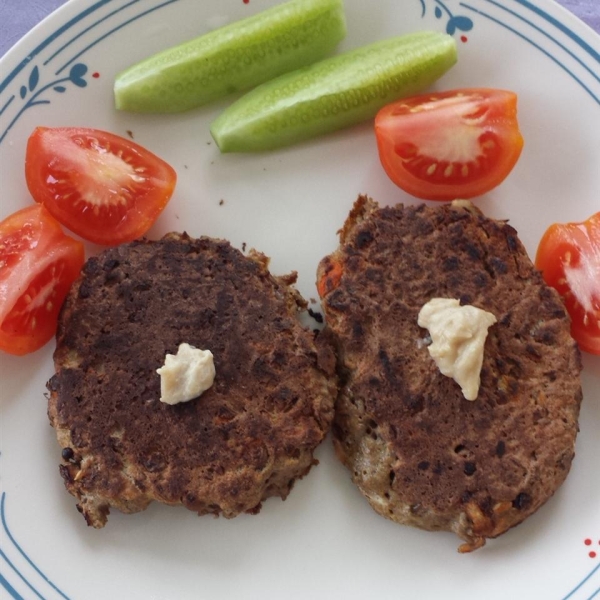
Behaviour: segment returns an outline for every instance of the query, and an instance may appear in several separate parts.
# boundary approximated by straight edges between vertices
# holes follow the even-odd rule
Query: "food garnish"
[[[560,293],[571,319],[571,334],[578,343],[581,349],[593,354],[600,355],[600,212],[599,211],[583,222],[559,223],[551,225],[543,236],[539,244],[535,261],[536,267],[542,271],[545,281]]]
[[[419,198],[433,200],[453,200],[457,198],[471,198],[486,193],[500,184],[513,169],[521,153],[523,142],[517,119],[517,96],[512,92],[494,89],[474,88],[428,94],[401,100],[385,107],[376,115],[375,128],[381,162],[389,177],[404,191]]]
[[[176,182],[176,173],[170,165],[146,149],[130,140],[101,130],[85,128],[55,128],[37,127],[30,137],[27,146],[25,171],[28,188],[35,201],[44,205],[59,222],[86,240],[105,245],[114,245],[135,239],[146,233],[156,220],[172,196]]]
[[[373,118],[380,108],[396,99],[422,91],[434,82],[456,63],[457,57],[456,43],[450,35],[434,32],[419,32],[377,42],[314,64],[309,67],[285,74],[254,89],[225,110],[212,124],[211,133],[222,152],[240,152],[268,150],[288,145]]]
[[[59,310],[73,281],[77,278],[84,261],[84,251],[83,244],[66,235],[58,223],[42,205],[33,205],[12,214],[0,223],[0,349],[13,355],[23,355],[37,350],[52,338],[56,331]]]
[[[216,30],[180,45],[167,49],[131,67],[117,75],[114,88],[116,108],[129,111],[168,113],[186,111],[235,92],[244,91],[284,73],[310,64],[330,54],[347,33],[342,0],[292,0]]]

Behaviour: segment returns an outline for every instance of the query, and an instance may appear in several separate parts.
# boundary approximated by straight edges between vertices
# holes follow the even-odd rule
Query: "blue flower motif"
[[[461,15],[455,15],[448,7],[446,1],[442,0],[432,0],[434,4],[434,16],[438,19],[442,19],[445,14],[448,19],[446,26],[446,32],[450,35],[452,35],[458,31],[464,32],[469,31],[473,28],[473,21],[468,17]],[[427,7],[425,3],[426,0],[420,0],[422,8],[422,17],[425,16]]]
[[[449,35],[453,35],[457,29],[464,32],[469,31],[473,28],[473,23],[471,19],[467,17],[463,16],[454,16],[449,19],[446,27],[446,31]]]
[[[88,69],[86,65],[82,63],[77,63],[71,67],[68,78],[72,83],[78,87],[82,88],[87,86],[87,82],[82,77],[87,73]]]
[[[33,92],[37,86],[39,82],[39,69],[37,65],[36,65],[31,72],[29,77],[28,86],[30,92]]]
[[[33,67],[28,78],[27,84],[20,87],[19,94],[22,100],[25,100],[30,93],[31,95],[15,116],[8,126],[0,136],[0,143],[2,142],[10,130],[23,113],[30,108],[37,105],[50,103],[49,99],[43,99],[42,94],[50,89],[58,93],[63,93],[67,91],[66,83],[70,83],[79,88],[85,88],[88,84],[84,77],[88,71],[88,66],[82,63],[77,63],[71,67],[67,77],[63,77],[50,82],[38,89],[40,78],[40,71],[37,65]]]

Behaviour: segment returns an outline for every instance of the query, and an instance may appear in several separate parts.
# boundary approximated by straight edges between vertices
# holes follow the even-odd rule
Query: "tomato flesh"
[[[545,233],[540,242],[536,256],[536,267],[542,271],[545,281],[559,292],[571,317],[571,333],[582,349],[593,354],[600,355],[600,211],[581,223],[554,224]]]
[[[35,205],[15,213],[0,223],[0,349],[13,355],[22,355],[37,350],[50,340],[56,331],[59,311],[72,283],[78,276],[84,261],[84,244],[65,235],[58,223],[42,205]]]
[[[145,234],[156,220],[172,196],[176,181],[176,173],[167,163],[141,146],[126,139],[104,131],[84,128],[48,128],[38,127],[29,138],[26,155],[26,179],[29,190],[36,202],[43,204],[58,221],[83,238],[99,244],[114,245],[135,239]]]
[[[376,117],[375,129],[381,163],[391,180],[409,194],[420,198],[434,200],[453,200],[459,198],[471,198],[487,192],[499,185],[513,169],[522,151],[523,139],[518,127],[516,94],[507,91],[481,88],[457,90],[418,96],[398,101],[383,108]]]

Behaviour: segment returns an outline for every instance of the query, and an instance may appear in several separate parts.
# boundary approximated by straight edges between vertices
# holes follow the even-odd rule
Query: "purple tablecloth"
[[[67,0],[0,0],[0,57],[30,29],[52,11],[63,4]],[[600,34],[600,0],[557,0],[563,6],[570,10]]]

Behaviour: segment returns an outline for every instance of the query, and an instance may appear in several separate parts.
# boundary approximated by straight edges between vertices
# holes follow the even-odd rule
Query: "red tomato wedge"
[[[578,223],[554,224],[545,233],[540,242],[536,256],[536,267],[542,271],[545,281],[559,292],[571,317],[571,331],[574,338],[583,350],[600,356],[600,211],[584,222]]]
[[[0,349],[15,355],[22,355],[37,350],[50,340],[56,331],[59,311],[72,283],[78,276],[84,261],[84,248],[82,243],[65,235],[59,224],[42,205],[33,205],[15,213],[0,223]]]
[[[430,94],[404,99],[386,106],[376,116],[375,129],[381,163],[391,180],[406,192],[419,198],[445,201],[460,198],[471,198],[486,193],[501,183],[514,167],[522,151],[523,143],[517,120],[517,95],[509,91],[473,88]]]
[[[114,245],[135,239],[146,233],[166,206],[173,193],[176,181],[176,172],[166,162],[132,141],[104,131],[85,128],[51,128],[37,127],[30,137],[27,146],[25,171],[28,188],[36,202],[43,204],[59,222],[86,240],[105,245]]]

